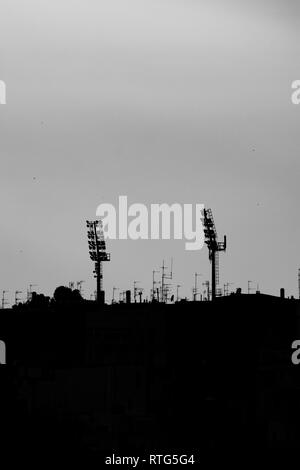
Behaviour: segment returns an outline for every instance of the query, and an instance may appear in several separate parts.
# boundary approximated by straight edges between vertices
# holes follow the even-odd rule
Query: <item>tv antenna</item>
[[[161,290],[161,301],[164,303],[166,303],[168,299],[168,295],[169,289],[170,284],[166,284],[165,281],[166,280],[172,280],[173,276],[173,258],[171,258],[171,269],[169,273],[166,273],[167,265],[166,267],[163,259],[163,264],[161,268],[162,270]]]

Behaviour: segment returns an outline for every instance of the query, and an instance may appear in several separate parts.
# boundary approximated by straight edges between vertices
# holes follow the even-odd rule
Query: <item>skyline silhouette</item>
[[[2,435],[3,452],[12,446],[25,458],[34,458],[36,450],[43,454],[50,452],[52,456],[83,457],[95,456],[100,466],[103,459],[113,452],[122,456],[134,451],[140,455],[152,453],[174,454],[191,452],[198,455],[197,464],[221,458],[223,463],[237,461],[248,452],[257,460],[263,450],[273,451],[271,458],[278,449],[297,450],[299,442],[299,418],[298,369],[292,362],[293,342],[299,335],[299,301],[263,295],[243,295],[239,293],[210,302],[140,303],[105,305],[83,300],[77,292],[62,286],[57,288],[51,301],[43,296],[34,294],[30,302],[3,313],[0,319],[1,340],[6,344],[7,364],[0,367],[1,398],[0,407],[2,431],[12,429]]]
[[[162,270],[160,265],[164,262],[168,264],[174,263],[173,277],[169,284],[171,293],[175,298],[177,290],[177,286],[180,286],[180,298],[189,300],[193,300],[193,294],[195,279],[195,272],[188,273],[190,276],[189,285],[182,284],[182,272],[178,273],[176,269],[176,259],[172,255],[171,258],[162,260],[155,266],[151,265],[132,280],[125,277],[119,285],[113,280],[113,273],[107,273],[106,266],[103,269],[103,278],[104,287],[103,289],[106,293],[106,303],[110,303],[114,295],[114,290],[119,292],[119,294],[128,290],[134,291],[134,285],[137,278],[142,278],[144,281],[138,280],[139,286],[143,291],[143,299],[151,300],[151,293],[153,282],[153,269],[156,274],[156,283],[161,283]],[[224,277],[223,266],[224,262],[222,256],[220,271],[220,281],[217,287],[219,292],[218,296],[224,295],[224,291],[228,293],[241,289],[243,293],[254,293],[257,291],[276,296],[280,296],[280,289],[284,289],[286,293],[287,297],[299,298],[299,267],[294,274],[294,289],[290,290],[283,284],[276,292],[274,288],[270,291],[263,290],[263,286],[259,279],[248,279],[244,276],[240,276],[243,282],[239,282],[239,275],[229,280]],[[51,297],[55,289],[59,284],[54,282],[55,286],[53,290],[46,286],[43,291],[43,286],[37,282],[33,284],[28,283],[13,290],[5,289],[0,286],[0,309],[4,301],[4,305],[8,308],[19,302],[26,302],[32,291],[44,294]],[[70,279],[66,280],[61,284],[67,287],[71,285],[75,288],[76,284],[80,284],[80,291],[83,297],[89,300],[95,295],[96,289],[92,268],[88,273],[88,279],[82,279],[79,281],[80,276],[74,276]],[[206,253],[207,260],[201,273],[197,273],[197,276],[201,276],[197,289],[197,294],[204,295],[207,280],[211,284],[211,264]],[[191,252],[196,259],[199,255],[199,251]],[[119,279],[118,270],[114,279]],[[111,240],[105,241],[110,247]],[[201,251],[207,251],[205,245]],[[119,240],[119,244],[125,242]],[[152,243],[150,240],[145,243]],[[31,286],[35,286],[33,291]],[[187,278],[187,272],[184,277]],[[139,239],[138,243],[142,243]]]

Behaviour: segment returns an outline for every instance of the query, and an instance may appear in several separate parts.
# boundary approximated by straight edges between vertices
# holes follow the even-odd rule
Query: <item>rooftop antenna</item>
[[[152,273],[152,291],[151,293],[152,303],[155,299],[156,286],[158,283],[155,279],[155,274],[159,273],[160,271],[157,270],[153,270]]]
[[[112,303],[112,304],[116,303],[115,298],[115,293],[120,290],[119,288],[115,287],[113,287]]]
[[[134,283],[134,301],[136,304],[136,300],[138,293],[138,289],[137,285],[140,281],[135,280]]]
[[[206,291],[207,296],[206,297],[209,302],[210,299],[210,282],[208,280],[201,284],[204,286],[205,286],[205,289],[204,294]]]
[[[229,282],[228,282],[224,284],[224,296],[228,296],[229,294],[229,286],[233,285],[235,283]]]
[[[173,274],[173,258],[171,258],[171,269],[169,273],[166,273],[167,265],[166,267],[163,259],[163,264],[161,268],[162,270],[161,290],[161,300],[163,303],[167,302],[168,298],[168,292],[170,284],[166,284],[165,281],[166,280],[172,280]]]
[[[5,297],[5,294],[9,292],[8,290],[3,290],[2,293],[2,309],[6,308],[5,307],[6,304],[7,306],[8,302]]]
[[[36,287],[38,285],[36,284],[30,284],[29,287],[29,291],[27,288],[27,300],[30,301],[32,297],[32,287]]]
[[[22,291],[16,290],[15,293],[15,305],[18,305],[18,302],[22,299],[19,297],[17,297],[19,296],[17,295],[22,293]]]
[[[82,296],[82,285],[85,281],[83,280],[79,280],[81,281],[77,281],[76,286]]]
[[[179,290],[181,286],[181,285],[178,284],[176,287],[177,289],[176,301],[179,302]]]
[[[195,272],[194,277],[194,281],[193,296],[193,300],[195,301],[197,300],[198,290],[197,281],[198,277],[199,277],[203,274]]]
[[[105,261],[110,261],[110,253],[106,253],[106,243],[104,237],[103,229],[103,225],[101,219],[96,221],[86,221],[88,232],[87,231],[88,236],[89,252],[91,260],[95,262],[95,269],[93,272],[96,279],[96,284],[97,290],[96,299],[98,303],[104,303],[103,278],[103,270],[102,263]]]
[[[139,288],[138,294],[139,298],[139,302],[142,303],[142,297],[144,289],[143,288]]]
[[[216,293],[219,282],[219,251],[225,251],[227,243],[225,234],[223,243],[218,241],[217,233],[211,209],[203,209],[203,216],[202,220],[204,229],[205,243],[207,244],[209,252],[209,260],[211,261],[212,269],[211,283],[212,289],[211,288],[212,297],[213,301],[216,297]]]

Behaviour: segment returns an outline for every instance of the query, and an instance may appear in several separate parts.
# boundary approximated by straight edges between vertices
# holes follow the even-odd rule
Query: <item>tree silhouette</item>
[[[60,286],[55,289],[53,297],[56,304],[71,304],[69,303],[76,304],[80,303],[84,300],[83,299],[78,289],[74,290],[64,286]]]

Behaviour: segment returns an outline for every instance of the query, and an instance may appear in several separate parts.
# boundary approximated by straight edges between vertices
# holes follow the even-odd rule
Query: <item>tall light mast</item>
[[[96,280],[97,289],[96,300],[99,303],[104,303],[103,278],[103,272],[102,261],[110,261],[110,253],[106,253],[106,243],[104,237],[102,221],[98,220],[96,221],[86,221],[88,232],[87,231],[88,237],[89,251],[91,260],[95,262],[94,276]]]
[[[202,218],[204,228],[205,242],[207,244],[209,252],[209,258],[211,262],[212,270],[212,277],[211,281],[212,291],[212,300],[216,299],[216,289],[219,282],[219,251],[226,251],[226,236],[224,235],[224,242],[218,242],[217,237],[217,233],[211,209],[203,209],[203,220]]]

